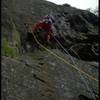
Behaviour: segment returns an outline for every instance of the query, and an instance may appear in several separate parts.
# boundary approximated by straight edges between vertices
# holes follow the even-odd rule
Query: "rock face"
[[[67,4],[63,5],[57,5],[47,1],[43,0],[3,0],[1,5],[2,9],[1,11],[2,15],[1,17],[2,27],[1,25],[2,30],[1,31],[2,39],[5,39],[4,44],[3,50],[5,50],[7,55],[2,54],[2,100],[58,100],[93,100],[94,97],[92,92],[94,91],[95,96],[99,93],[98,86],[98,77],[99,71],[98,73],[99,66],[98,61],[99,51],[98,53],[99,48],[99,44],[98,42],[99,38],[98,33],[98,17],[91,13],[87,11],[75,8]],[[33,40],[27,45],[27,29],[25,25],[27,23],[32,25],[43,18],[46,14],[52,14],[55,19],[54,29],[54,33],[61,33],[61,43],[65,48],[70,53],[73,58],[75,63],[80,70],[87,72],[81,76],[77,70],[77,68],[73,68],[73,65],[67,64],[69,63],[73,64],[72,60],[71,60],[69,55],[64,53],[60,47],[60,50],[48,47],[51,51],[63,58],[63,61],[60,59],[53,56],[49,53],[43,50],[38,46],[34,49],[30,48],[30,44],[36,43]],[[89,78],[87,74],[91,75],[93,78]],[[33,36],[30,36],[31,38],[28,38],[28,40],[31,40]],[[68,63],[64,63],[65,59]],[[97,79],[95,81],[94,77]],[[85,78],[85,83],[83,82]],[[88,84],[88,89],[86,84]],[[29,48],[29,51],[26,49]]]
[[[62,43],[65,48],[66,46],[68,50],[69,49],[75,45],[80,43],[82,44],[86,44],[85,49],[81,44],[82,50],[79,46],[78,50],[79,48],[81,53],[83,51],[86,49],[88,49],[92,52],[91,47],[98,45],[98,17],[91,13],[87,11],[78,9],[70,6],[70,5],[67,4],[63,5],[62,6],[53,4],[53,3],[42,0],[29,0],[31,1],[25,0],[9,0],[4,0],[6,1],[2,1],[2,35],[7,37],[10,42],[12,39],[12,31],[13,27],[12,23],[15,23],[16,28],[20,35],[21,43],[22,47],[25,49],[26,42],[25,38],[27,37],[27,31],[25,27],[24,23],[28,23],[33,24],[42,19],[45,15],[50,14],[52,14],[55,18],[55,22],[54,26],[56,33],[60,33],[61,35],[64,39],[63,43]],[[89,58],[87,59],[83,59],[83,55],[76,51],[78,55],[79,55],[81,59],[91,61],[91,57],[90,55],[94,55],[93,61],[97,61],[98,57],[98,53],[97,55],[93,52],[89,53],[91,54],[85,52],[87,56],[89,56]],[[87,43],[91,45],[90,49],[87,45]],[[98,49],[94,51],[97,53]],[[72,52],[71,50],[70,52]]]
[[[25,55],[15,59],[11,59],[7,57],[2,57],[2,100],[34,100],[32,99],[39,100],[80,100],[78,99],[83,97],[79,95],[82,95],[80,94],[87,96],[87,98],[92,98],[88,100],[92,100],[93,98],[93,97],[90,90],[91,88],[93,92],[94,91],[98,93],[98,82],[95,81],[90,79],[83,74],[82,75],[84,78],[86,83],[88,84],[89,88],[90,89],[86,88],[86,86],[80,75],[77,70],[72,68],[69,64],[66,64],[60,60],[54,57],[47,52],[35,51],[33,54]],[[84,70],[87,73],[93,76],[98,77],[98,68],[97,68],[93,66],[88,62],[80,61],[74,58],[75,61],[79,62],[78,65],[79,68]],[[65,59],[71,62],[69,57],[68,56],[68,55],[65,56],[64,54],[59,51],[53,50],[53,52],[60,55]],[[87,100],[85,99],[80,99],[81,100]],[[80,68],[79,66],[80,64]]]

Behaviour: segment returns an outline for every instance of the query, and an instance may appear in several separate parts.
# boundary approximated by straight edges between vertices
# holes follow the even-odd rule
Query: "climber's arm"
[[[42,27],[42,23],[40,22],[38,23],[34,25],[33,25],[32,29],[33,33],[38,29],[41,27]]]

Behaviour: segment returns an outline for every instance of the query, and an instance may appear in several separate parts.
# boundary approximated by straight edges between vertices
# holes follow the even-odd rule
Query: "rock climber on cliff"
[[[43,40],[43,42],[44,42],[49,45],[50,44],[50,40],[53,32],[52,27],[52,26],[55,21],[54,22],[54,17],[52,15],[48,15],[44,17],[43,20],[40,21],[34,25],[33,25],[32,29],[33,33],[38,33],[36,32],[40,33],[38,35],[40,34],[40,35]],[[39,31],[40,29],[40,32]],[[42,30],[42,31],[41,32],[41,30]]]

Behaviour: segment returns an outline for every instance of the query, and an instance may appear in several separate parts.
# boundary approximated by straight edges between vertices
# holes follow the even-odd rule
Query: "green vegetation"
[[[1,54],[5,56],[13,58],[17,56],[18,55],[17,52],[16,48],[11,47],[8,42],[6,38],[3,38],[1,42]]]
[[[1,51],[2,55],[7,56],[13,58],[19,55],[19,50],[21,41],[20,43],[20,36],[18,31],[17,30],[16,26],[12,20],[13,29],[12,30],[12,36],[11,40],[12,42],[7,41],[7,40],[3,35],[2,39],[1,43],[2,41],[1,47]]]

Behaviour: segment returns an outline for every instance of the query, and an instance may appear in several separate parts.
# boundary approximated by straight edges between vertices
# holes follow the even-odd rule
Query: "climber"
[[[42,21],[39,22],[34,25],[33,24],[32,30],[34,34],[37,30],[41,30],[40,31],[42,30],[41,34],[43,31],[43,34],[39,35],[43,37],[42,38],[45,43],[49,45],[50,44],[50,40],[52,35],[51,35],[53,31],[52,28],[53,23],[55,22],[53,16],[52,15],[48,15],[44,17]]]

